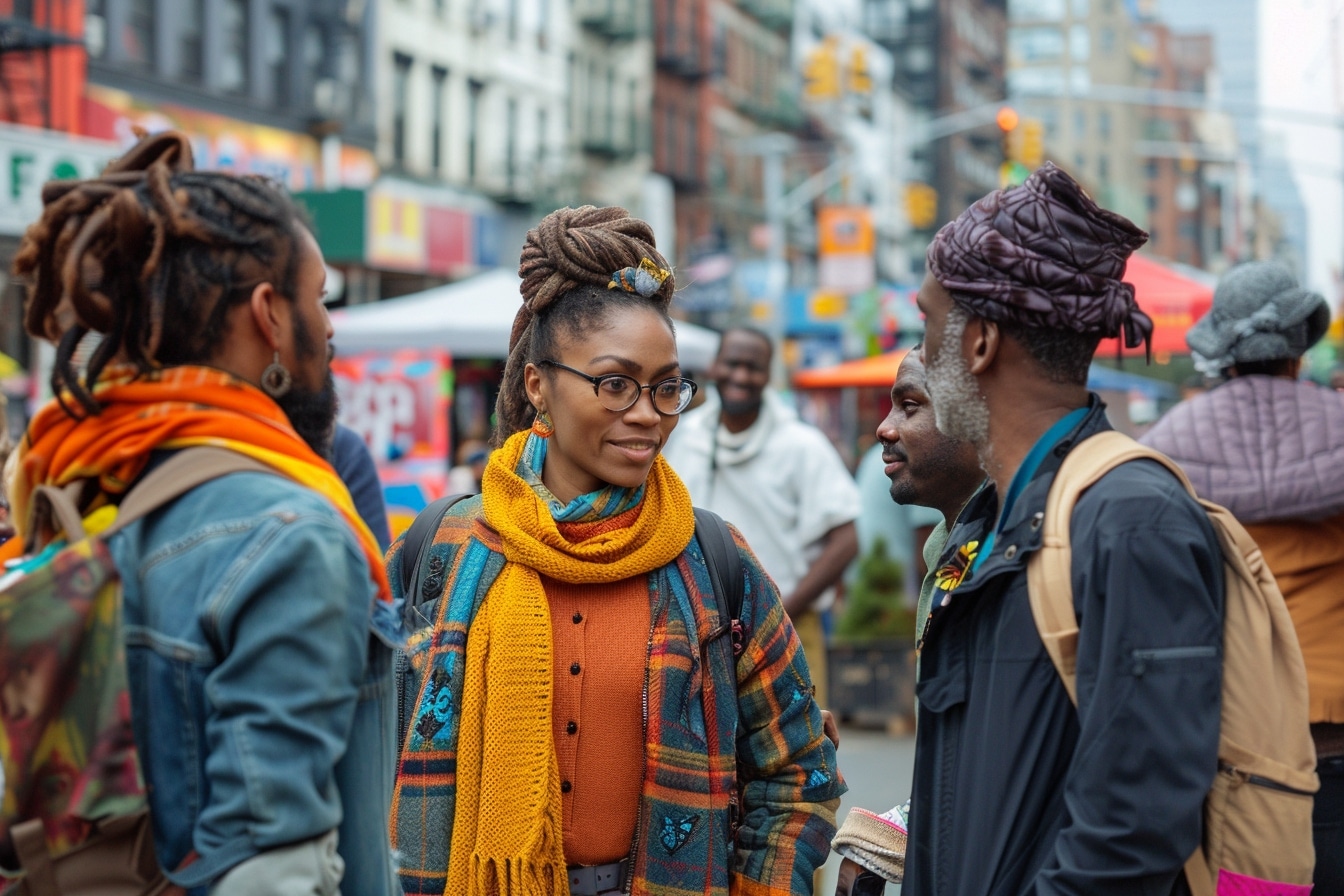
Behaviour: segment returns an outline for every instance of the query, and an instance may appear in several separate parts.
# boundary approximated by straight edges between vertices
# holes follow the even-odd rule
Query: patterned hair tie
[[[637,267],[628,267],[614,272],[607,289],[621,289],[627,292],[636,293],[646,298],[654,296],[672,273],[668,270],[660,267],[647,257],[643,257]]]

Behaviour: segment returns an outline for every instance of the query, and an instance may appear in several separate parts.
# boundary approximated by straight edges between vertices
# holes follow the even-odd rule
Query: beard
[[[276,400],[297,433],[318,455],[327,460],[331,460],[337,414],[339,405],[332,373],[328,370],[324,384],[319,390],[307,390],[296,385],[287,393]]]
[[[988,407],[979,391],[977,383],[961,350],[962,338],[971,317],[959,307],[955,306],[947,314],[941,345],[937,354],[927,360],[927,389],[935,414],[935,426],[947,437],[967,442],[980,449],[988,445],[990,416]]]

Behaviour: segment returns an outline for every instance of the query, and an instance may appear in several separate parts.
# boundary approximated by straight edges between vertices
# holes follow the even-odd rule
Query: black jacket
[[[940,608],[938,591],[922,651],[916,756],[905,883],[905,896],[1014,896],[1018,894],[1168,894],[1186,890],[1181,868],[1200,840],[1203,799],[1216,773],[1220,707],[1223,593],[1220,549],[1208,518],[1170,473],[1148,460],[1128,463],[1106,475],[1078,501],[1071,521],[1073,594],[1081,628],[1077,664],[1079,708],[1075,711],[1038,636],[1028,601],[1025,562],[1038,547],[1046,495],[1065,453],[1083,437],[1111,428],[1095,395],[1087,416],[1046,458],[1017,501],[989,556]],[[948,539],[943,564],[970,540],[982,542],[995,522],[999,500],[991,484],[974,497]]]

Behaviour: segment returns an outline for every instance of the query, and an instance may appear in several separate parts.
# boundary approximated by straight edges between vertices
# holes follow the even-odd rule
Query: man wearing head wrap
[[[1181,868],[1200,842],[1202,805],[1217,768],[1221,676],[1222,596],[1221,551],[1204,512],[1170,473],[1148,461],[1122,464],[1084,493],[1071,515],[1073,600],[1081,624],[1077,650],[1078,707],[1074,707],[1040,639],[1028,602],[1026,564],[1040,546],[1046,496],[1065,455],[1083,439],[1109,428],[1101,402],[1086,390],[1087,368],[1100,339],[1121,335],[1131,347],[1147,341],[1153,326],[1122,279],[1127,258],[1147,237],[1125,218],[1102,209],[1063,171],[1048,163],[1020,187],[991,193],[941,230],[928,250],[928,271],[917,300],[927,319],[928,388],[940,430],[973,443],[989,480],[962,512],[940,559],[933,608],[922,642],[916,760],[903,894],[919,896],[986,896],[990,894],[1160,894],[1188,892]]]
[[[1253,262],[1234,267],[1218,283],[1211,310],[1189,330],[1186,339],[1203,371],[1228,378],[1223,384],[1175,407],[1141,440],[1178,461],[1201,496],[1229,508],[1254,539],[1282,591],[1302,648],[1321,788],[1312,805],[1316,860],[1314,881],[1317,893],[1344,893],[1344,648],[1344,475],[1344,396],[1300,378],[1302,355],[1326,334],[1330,311],[1322,295],[1300,287],[1290,271],[1270,262]]]

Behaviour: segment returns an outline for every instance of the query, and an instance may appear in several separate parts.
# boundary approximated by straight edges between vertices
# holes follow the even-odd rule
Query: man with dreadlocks
[[[336,405],[329,367],[331,326],[322,302],[325,270],[320,251],[290,198],[263,179],[195,172],[187,139],[169,132],[143,140],[96,179],[47,185],[42,216],[25,235],[14,269],[28,283],[27,330],[58,345],[52,383],[57,398],[35,416],[19,447],[12,506],[22,533],[36,486],[82,484],[84,513],[116,503],[143,474],[178,451],[208,444],[260,461],[269,471],[231,473],[195,488],[113,536],[109,545],[121,575],[134,738],[146,783],[157,857],[175,884],[213,896],[304,893],[379,896],[398,892],[385,826],[393,772],[390,656],[398,631],[378,547],[323,453],[329,449]],[[82,370],[75,368],[76,350],[92,333],[102,337]]]
[[[962,511],[941,559],[932,611],[922,642],[917,739],[904,895],[985,896],[989,894],[1165,894],[1187,891],[1182,867],[1200,845],[1203,802],[1217,770],[1222,670],[1222,553],[1207,515],[1170,472],[1149,459],[1125,463],[1103,475],[1077,502],[1071,518],[1073,604],[1081,623],[1076,652],[1077,710],[1046,652],[1029,604],[1027,564],[1041,548],[1047,495],[1065,458],[1090,436],[1110,429],[1101,402],[1086,389],[1089,364],[1101,338],[1122,335],[1132,347],[1146,341],[1153,326],[1121,279],[1127,258],[1147,236],[1124,217],[1102,209],[1064,172],[1048,162],[1020,187],[989,194],[940,231],[927,251],[928,272],[916,300],[926,317],[927,388],[940,431],[974,445],[989,481]]]

